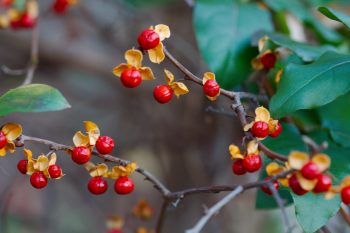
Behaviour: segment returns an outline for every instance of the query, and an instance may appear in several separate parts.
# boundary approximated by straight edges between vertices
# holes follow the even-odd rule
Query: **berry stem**
[[[174,57],[164,46],[163,50],[166,57],[167,58],[184,74],[185,74],[186,78],[200,85],[203,85],[202,80],[202,79],[198,77],[191,72]],[[238,92],[228,91],[224,89],[221,88],[220,91],[221,94],[233,100],[237,97],[240,99],[240,98],[244,98],[258,100],[264,103],[265,103],[269,102],[266,96],[255,95],[250,93],[242,92]]]

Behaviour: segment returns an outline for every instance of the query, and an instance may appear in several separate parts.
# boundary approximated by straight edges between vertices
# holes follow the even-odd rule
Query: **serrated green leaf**
[[[340,207],[340,200],[339,195],[330,200],[325,200],[324,194],[320,194],[316,195],[311,192],[301,196],[293,194],[292,195],[294,201],[295,207],[296,216],[299,223],[305,232],[306,233],[313,233],[315,232],[327,223],[330,218],[336,214]]]
[[[250,39],[253,34],[259,30],[272,31],[272,23],[270,19],[270,15],[268,11],[260,8],[255,4],[250,3],[246,4],[242,4],[237,0],[219,0],[215,1],[209,0],[197,0],[194,12],[194,22],[196,37],[200,51],[202,55],[212,71],[215,72],[218,81],[223,88],[229,89],[238,84],[245,79],[251,70],[250,62],[256,54],[256,50],[250,47]],[[252,15],[255,19],[259,19],[259,23],[252,19]]]
[[[332,52],[328,52],[323,55],[314,63],[307,65],[301,65],[291,64],[287,66],[281,79],[277,92],[272,98],[270,104],[270,110],[275,118],[279,118],[300,109],[311,109],[325,105],[340,96],[346,93],[350,90],[350,79],[348,78],[350,74],[350,56],[339,54]]]
[[[11,113],[20,112],[37,112],[56,111],[65,109],[70,107],[69,103],[66,100],[60,92],[56,89],[50,86],[42,84],[32,84],[30,85],[22,86],[11,90],[6,93],[0,97],[0,116],[4,116]]]
[[[342,23],[347,27],[350,28],[350,16],[345,14],[345,13],[340,12],[333,9],[329,7],[326,7],[322,6],[324,7],[319,7],[318,10],[323,14],[329,18],[333,20],[335,20]]]

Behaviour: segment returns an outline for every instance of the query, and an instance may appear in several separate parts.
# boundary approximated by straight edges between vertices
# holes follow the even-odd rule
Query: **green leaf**
[[[6,93],[0,97],[0,116],[4,116],[11,113],[20,112],[41,112],[62,110],[70,107],[69,103],[66,100],[58,90],[50,86],[42,84],[32,84],[30,85],[22,86],[11,90]]]
[[[270,109],[275,118],[279,118],[300,109],[310,109],[322,106],[332,101],[338,97],[346,93],[350,90],[350,81],[349,77],[350,73],[350,55],[343,55],[332,52],[328,52],[323,55],[314,63],[307,65],[301,65],[291,64],[287,66],[281,79],[277,92],[272,98],[270,104]]]
[[[318,10],[323,14],[329,18],[333,20],[335,20],[342,23],[347,27],[350,28],[350,16],[345,14],[345,13],[340,12],[328,7],[319,7]]]
[[[306,233],[313,233],[326,224],[331,217],[336,214],[340,207],[340,200],[339,195],[330,200],[327,200],[324,198],[324,194],[320,194],[316,195],[311,192],[301,196],[293,194],[292,195],[294,201],[295,207],[296,216],[299,223],[305,232]]]
[[[338,98],[334,101],[327,105],[322,107],[318,110],[321,121],[322,126],[330,131],[331,136],[333,140],[341,145],[350,147],[350,121],[349,123],[350,115],[350,111],[349,107],[350,101],[350,94]]]
[[[292,119],[293,117],[293,122],[301,129],[306,132],[310,132],[318,129],[321,127],[320,118],[319,120],[318,112],[315,110],[300,110],[291,114]]]
[[[337,43],[342,41],[342,38],[340,34],[322,24],[318,18],[313,14],[310,5],[302,0],[292,0],[294,1],[286,0],[263,0],[268,5],[275,11],[284,11],[289,12],[296,16],[299,19],[316,30],[319,35],[323,38],[328,41]]]
[[[261,39],[263,36],[267,36],[274,44],[278,45],[278,47],[282,47],[286,48],[290,50],[299,56],[302,60],[306,62],[310,62],[315,60],[317,59],[323,54],[328,51],[336,51],[336,49],[332,46],[327,45],[321,46],[316,46],[304,43],[294,41],[287,36],[282,34],[277,33],[273,33],[263,32],[264,33],[259,33]]]
[[[329,143],[329,147],[323,152],[330,156],[332,163],[330,169],[331,174],[336,178],[335,183],[339,184],[342,179],[350,174],[350,157],[349,155],[350,147],[340,147],[336,145],[333,143]]]
[[[25,10],[26,4],[26,0],[14,0],[12,4],[12,7],[16,9],[16,10],[23,11]]]
[[[210,69],[215,73],[218,81],[223,88],[229,89],[238,84],[245,79],[251,70],[251,61],[256,54],[256,50],[250,46],[250,39],[253,34],[259,30],[272,31],[272,23],[270,19],[270,15],[268,11],[260,8],[255,3],[243,4],[236,0],[219,0],[215,1],[209,0],[197,0],[194,12],[194,22],[196,37],[200,51],[205,60],[208,64]],[[256,20],[252,20],[252,17],[258,19],[258,24]]]
[[[283,129],[279,137],[275,138],[266,138],[263,142],[263,144],[272,150],[282,154],[288,155],[292,150],[306,151],[307,149],[301,138],[300,134],[298,130],[294,125],[282,123]],[[270,209],[278,207],[273,197],[269,196],[260,190],[258,190],[256,202],[256,209]],[[280,195],[285,200],[286,206],[292,202],[292,198],[287,188],[281,187],[279,191]],[[261,180],[267,177],[266,171],[264,169],[260,176],[260,180]],[[265,157],[264,162],[264,167],[271,161],[269,158]]]

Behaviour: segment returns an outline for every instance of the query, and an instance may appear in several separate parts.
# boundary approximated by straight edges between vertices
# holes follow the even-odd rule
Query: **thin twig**
[[[27,68],[25,69],[14,69],[10,68],[5,65],[2,65],[1,67],[1,71],[5,74],[15,76],[21,76],[25,74],[26,74],[28,69]]]
[[[346,210],[345,210],[344,206],[341,206],[339,211],[341,215],[345,221],[348,225],[349,227],[350,225],[350,217]]]
[[[324,142],[320,145],[317,144],[313,139],[306,135],[303,135],[302,138],[303,142],[310,148],[312,154],[315,154],[319,153],[324,150],[328,148],[328,143],[326,141]]]
[[[280,209],[282,214],[282,218],[284,223],[286,227],[286,233],[288,233],[292,232],[293,228],[291,224],[287,215],[285,207],[284,202],[279,193],[275,188],[272,182],[268,182],[268,187],[270,190],[276,202]]]
[[[16,142],[16,146],[24,146],[24,142],[27,141],[31,141],[40,143],[48,146],[50,150],[61,150],[68,151],[72,149],[72,147],[67,145],[60,144],[49,140],[39,138],[25,135],[22,135],[18,142]],[[161,192],[163,196],[167,196],[170,192],[168,188],[167,188],[153,175],[140,167],[137,167],[135,171],[144,176],[144,178],[153,184],[155,188]],[[130,161],[124,160],[111,155],[102,155],[95,151],[93,151],[93,155],[97,156],[107,161],[113,162],[121,165],[125,166],[130,163]]]
[[[164,200],[161,208],[161,211],[158,218],[156,229],[156,233],[161,233],[163,225],[164,225],[164,222],[166,217],[167,209],[169,205],[169,201],[168,200]]]
[[[259,149],[264,152],[265,155],[272,159],[277,159],[284,162],[288,161],[288,158],[285,156],[276,152],[272,151],[262,143],[260,142],[258,142]]]
[[[281,178],[283,178],[287,176],[295,170],[291,169],[280,173],[276,175],[271,177],[268,181],[266,180],[261,180],[244,184],[242,185],[220,185],[204,187],[192,188],[187,189],[170,193],[167,198],[171,200],[182,199],[186,197],[186,196],[195,194],[204,193],[216,193],[228,191],[231,191],[235,189],[239,186],[243,186],[244,190],[246,190],[256,188],[267,185],[268,182],[272,182]]]
[[[244,190],[243,186],[238,186],[231,192],[213,206],[207,210],[204,216],[198,221],[194,227],[185,231],[187,233],[199,233],[210,219],[213,215],[214,215],[223,207],[227,204],[238,195],[244,191]]]
[[[31,83],[32,83],[35,71],[37,67],[38,63],[39,42],[39,29],[38,25],[32,29],[31,51],[31,54],[28,68],[27,73],[25,79],[22,84],[23,85],[27,85]]]
[[[163,50],[166,57],[190,80],[200,85],[203,85],[202,80],[202,79],[198,77],[191,72],[174,57],[164,46]],[[262,102],[267,102],[268,100],[266,96],[258,96],[250,93],[240,92],[236,92],[228,91],[224,89],[220,88],[220,94],[234,100],[236,98],[253,98]]]

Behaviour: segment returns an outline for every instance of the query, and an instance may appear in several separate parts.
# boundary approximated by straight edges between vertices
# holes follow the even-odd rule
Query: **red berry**
[[[242,175],[246,173],[246,170],[243,164],[243,159],[238,159],[234,161],[232,165],[232,170],[234,174],[238,175]]]
[[[298,195],[303,195],[307,193],[308,192],[301,187],[296,174],[294,174],[289,178],[288,182],[289,180],[289,185],[293,192]]]
[[[343,188],[341,192],[341,196],[342,202],[348,205],[350,204],[350,186],[346,186],[348,187]]]
[[[246,170],[246,171],[250,172],[254,172],[260,169],[262,164],[262,160],[260,156],[261,155],[247,155],[243,160],[243,165]]]
[[[173,91],[169,85],[159,85],[154,88],[153,95],[155,99],[156,100],[160,103],[163,104],[168,102],[172,99],[173,95]]]
[[[264,54],[259,58],[261,63],[263,64],[264,68],[269,69],[273,68],[275,65],[277,59],[276,55],[272,52],[269,52]]]
[[[21,28],[21,23],[20,19],[16,19],[18,20],[12,20],[10,23],[11,28],[15,30]]]
[[[104,193],[106,192],[108,188],[108,184],[106,180],[103,178],[99,176],[95,177],[92,177],[89,182],[88,185],[88,189],[91,193],[95,195],[99,195]]]
[[[270,132],[269,136],[274,138],[278,136],[279,136],[280,132],[281,134],[282,128],[282,126],[279,122],[276,126],[275,130],[271,133]]]
[[[31,17],[29,14],[25,13],[21,16],[21,17],[19,21],[20,21],[20,26],[23,28],[31,28],[35,27],[36,23],[36,19]]]
[[[117,229],[111,229],[107,232],[110,233],[123,233],[121,230]]]
[[[320,174],[317,178],[317,183],[314,189],[313,190],[314,193],[319,193],[328,191],[331,187],[332,185],[332,180],[329,176],[324,174]]]
[[[90,159],[91,155],[91,153],[90,149],[85,146],[79,146],[74,148],[73,147],[72,154],[72,160],[76,163],[80,165],[83,164],[87,163]]]
[[[206,95],[210,97],[214,97],[217,96],[220,90],[220,86],[219,85],[215,80],[210,79],[206,81],[203,86],[203,90]]]
[[[121,177],[116,180],[114,187],[116,193],[123,195],[131,193],[134,189],[134,185],[132,180],[130,178],[126,177]]]
[[[30,182],[33,187],[37,189],[41,189],[47,186],[48,182],[47,178],[46,177],[42,172],[37,171],[33,173],[30,178]]]
[[[63,14],[68,9],[69,5],[69,1],[67,0],[55,0],[55,1],[52,7],[55,13],[56,12],[58,14]]]
[[[251,131],[254,137],[263,138],[265,138],[269,133],[269,128],[268,123],[267,123],[263,121],[258,121],[253,124]]]
[[[126,68],[122,73],[120,78],[123,85],[128,88],[134,88],[140,85],[142,81],[141,73],[136,69],[134,68]]]
[[[6,136],[4,132],[0,131],[0,149],[4,148],[7,144],[7,141]]]
[[[0,7],[10,7],[12,3],[12,0],[0,0]]]
[[[100,136],[96,142],[96,147],[97,151],[101,154],[108,154],[112,152],[114,148],[115,144],[114,145],[114,141],[111,137],[105,136]]]
[[[320,174],[319,168],[317,164],[313,162],[309,162],[303,166],[301,170],[301,172],[302,176],[306,179],[312,180],[317,178],[321,173]]]
[[[25,174],[27,173],[27,168],[28,160],[20,160],[17,165],[17,167],[20,173]]]
[[[62,170],[60,166],[58,165],[50,165],[48,169],[49,174],[51,178],[55,179],[61,177],[62,175]]]
[[[145,50],[153,49],[153,48],[157,47],[160,42],[160,38],[158,33],[151,29],[147,29],[140,33],[140,34],[138,38],[138,42],[141,48]]]
[[[269,195],[272,195],[272,193],[268,185],[265,185],[261,187],[262,191]],[[279,188],[279,184],[277,180],[275,180],[274,182],[273,180],[273,185],[276,190],[280,189]],[[271,179],[270,178],[268,177],[263,180],[267,181]]]

